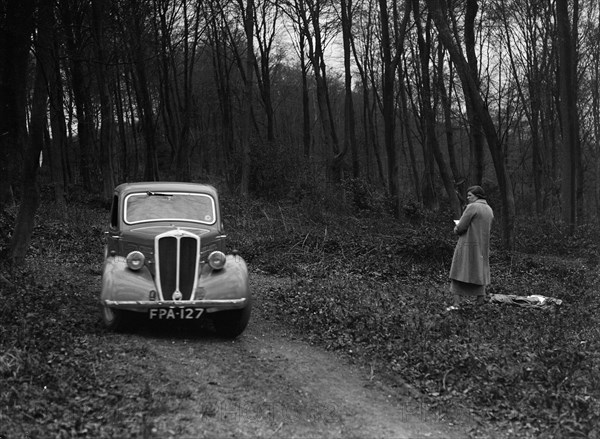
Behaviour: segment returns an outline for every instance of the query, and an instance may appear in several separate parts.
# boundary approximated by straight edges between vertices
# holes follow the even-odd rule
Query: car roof
[[[133,183],[125,183],[121,184],[115,188],[115,194],[120,196],[142,191],[157,191],[196,192],[201,193],[205,193],[217,198],[217,189],[211,185],[206,184],[183,182],[135,182]]]

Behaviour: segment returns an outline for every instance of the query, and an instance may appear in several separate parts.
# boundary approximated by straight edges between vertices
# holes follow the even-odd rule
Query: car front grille
[[[191,300],[193,293],[198,272],[200,248],[198,236],[185,231],[178,230],[162,234],[156,237],[155,243],[157,284],[162,300]]]

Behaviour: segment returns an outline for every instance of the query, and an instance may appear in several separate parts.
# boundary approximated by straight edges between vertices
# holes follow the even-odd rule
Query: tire
[[[101,306],[101,314],[103,323],[106,329],[117,332],[121,332],[127,329],[128,317],[128,313],[124,310],[113,308],[106,306]]]
[[[217,334],[221,337],[232,339],[243,333],[248,324],[251,313],[251,304],[248,304],[246,307],[241,309],[216,312],[210,316],[212,320]]]

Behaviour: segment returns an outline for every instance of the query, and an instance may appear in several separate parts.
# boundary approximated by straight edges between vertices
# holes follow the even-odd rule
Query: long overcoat
[[[449,278],[455,280],[478,285],[488,285],[490,281],[489,254],[489,242],[491,226],[494,216],[491,208],[484,199],[479,199],[467,205],[456,227],[459,238],[454,253]]]

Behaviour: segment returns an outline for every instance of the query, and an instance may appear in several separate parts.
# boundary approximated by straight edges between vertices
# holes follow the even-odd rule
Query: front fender
[[[203,268],[199,281],[196,294],[197,299],[202,298],[208,300],[217,300],[224,299],[228,300],[235,299],[250,299],[250,292],[247,266],[243,258],[238,255],[227,255],[225,264],[223,269],[217,271],[213,270],[206,264]],[[207,308],[208,313],[217,309]]]
[[[146,265],[137,271],[130,270],[127,265],[125,257],[108,257],[104,263],[102,279],[101,301],[109,300],[114,301],[139,301],[148,300],[150,291],[155,289],[155,284],[151,274]]]

